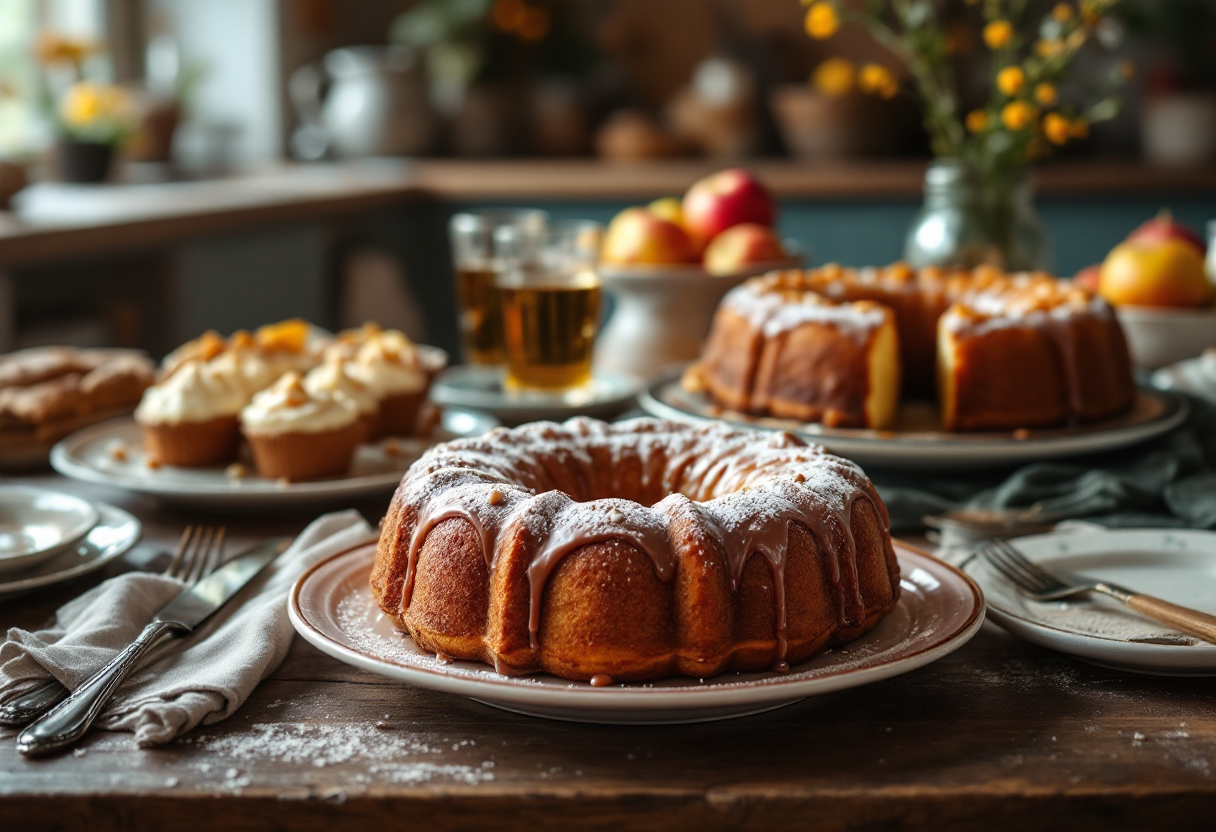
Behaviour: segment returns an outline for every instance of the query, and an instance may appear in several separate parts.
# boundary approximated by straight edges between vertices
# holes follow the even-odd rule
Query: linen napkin
[[[955,508],[1027,508],[1037,503],[1054,513],[1113,527],[1169,527],[1216,528],[1216,405],[1199,398],[1189,397],[1190,414],[1186,422],[1168,434],[1148,443],[1123,450],[1063,461],[1035,463],[1017,469],[935,477],[867,470],[890,512],[893,531],[923,527],[921,517]]]
[[[131,732],[140,747],[163,744],[201,724],[212,724],[233,715],[254,689],[286,656],[294,634],[287,612],[287,595],[295,580],[311,565],[332,554],[375,539],[375,532],[356,510],[323,515],[308,526],[284,552],[192,635],[171,640],[157,648],[118,690],[96,725],[102,729]],[[0,648],[0,703],[53,676],[73,691],[135,638],[157,611],[182,590],[181,582],[156,574],[128,573],[106,581],[60,608],[52,628],[35,632],[12,628]]]

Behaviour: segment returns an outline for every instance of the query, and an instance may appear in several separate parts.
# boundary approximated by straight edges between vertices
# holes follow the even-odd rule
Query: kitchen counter
[[[626,165],[584,160],[481,161],[379,159],[318,165],[286,165],[233,178],[144,185],[75,186],[39,183],[18,196],[18,211],[0,215],[0,267],[17,267],[146,249],[163,249],[196,239],[264,227],[367,213],[408,202],[637,202],[684,191],[697,178],[723,166],[722,162],[705,160]],[[786,160],[756,160],[747,162],[782,200],[919,199],[925,163],[916,160],[812,164]],[[1100,196],[1169,193],[1206,195],[1216,191],[1216,169],[1156,169],[1129,162],[1100,162],[1048,164],[1037,172],[1037,193],[1049,196]]]

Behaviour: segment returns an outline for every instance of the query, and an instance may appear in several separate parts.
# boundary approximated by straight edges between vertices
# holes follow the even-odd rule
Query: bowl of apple
[[[1164,211],[1155,218],[1143,224],[1110,252],[1102,264],[1085,270],[1077,277],[1078,282],[1096,291],[1112,305],[1125,333],[1133,364],[1146,369],[1154,369],[1198,356],[1216,343],[1216,288],[1205,269],[1206,246],[1198,234],[1173,219]]]
[[[622,211],[609,223],[600,248],[600,274],[604,290],[614,298],[615,306],[596,344],[596,369],[653,378],[667,367],[697,358],[717,307],[727,292],[747,279],[775,269],[798,267],[803,261],[794,244],[782,240],[775,231],[776,203],[767,189],[746,170],[730,169],[707,176],[692,185],[682,198],[670,197]]]

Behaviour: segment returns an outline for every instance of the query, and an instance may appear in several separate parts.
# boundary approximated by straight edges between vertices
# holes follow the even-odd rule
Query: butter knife
[[[277,538],[265,542],[231,560],[204,579],[181,593],[162,608],[136,639],[101,670],[85,682],[66,699],[17,736],[17,750],[26,755],[47,754],[70,746],[82,738],[109,701],[115,691],[149,651],[169,638],[191,632],[226,603],[290,544],[290,538]]]

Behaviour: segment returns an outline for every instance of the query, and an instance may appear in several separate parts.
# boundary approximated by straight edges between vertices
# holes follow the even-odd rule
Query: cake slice
[[[720,305],[700,367],[701,381],[713,398],[736,410],[834,426],[885,429],[894,425],[898,412],[901,370],[898,329],[891,309],[873,302],[836,303],[806,288],[797,272],[755,279],[731,291]]]

